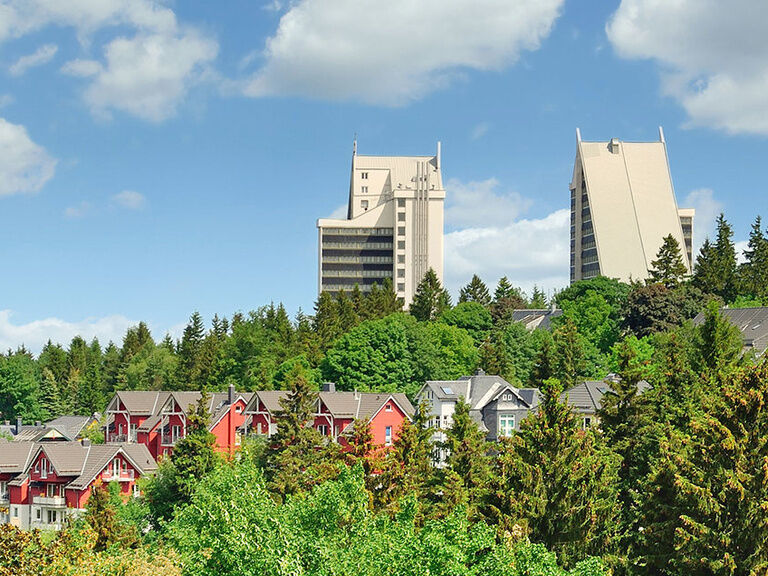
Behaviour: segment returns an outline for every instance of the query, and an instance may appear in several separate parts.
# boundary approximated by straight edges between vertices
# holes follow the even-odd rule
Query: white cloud
[[[663,69],[662,84],[664,92],[678,100],[688,113],[691,125],[713,127],[731,133],[749,133],[768,134],[768,52],[768,35],[764,24],[768,21],[768,3],[749,0],[733,0],[726,2],[715,0],[677,0],[673,2],[662,2],[658,0],[622,0],[621,4],[608,23],[606,29],[609,39],[620,57],[657,60]]]
[[[490,124],[487,122],[481,122],[474,126],[471,132],[470,136],[471,140],[477,140],[481,138],[486,135],[490,128]]]
[[[70,342],[73,337],[79,335],[88,341],[95,337],[104,345],[110,340],[119,343],[127,329],[138,323],[120,315],[113,315],[100,318],[87,318],[78,322],[70,322],[57,318],[49,318],[16,325],[12,320],[12,310],[0,310],[0,350],[15,349],[23,344],[34,353],[38,353],[49,339],[55,343],[65,345]]]
[[[342,204],[334,209],[328,217],[328,218],[333,219],[345,219],[348,214],[348,204]]]
[[[92,76],[92,81],[85,91],[85,99],[96,115],[108,114],[110,110],[119,110],[149,121],[159,122],[173,116],[179,103],[183,100],[190,87],[201,80],[206,65],[216,58],[218,50],[217,43],[193,30],[189,30],[178,34],[138,34],[131,38],[119,37],[110,42],[105,49],[105,63],[100,65],[91,61],[72,61],[63,70],[77,76]]]
[[[112,197],[113,202],[122,207],[132,210],[138,210],[144,207],[146,200],[144,196],[138,192],[129,190],[125,190]]]
[[[454,228],[478,226],[484,227],[493,226],[506,226],[526,211],[532,202],[515,192],[499,193],[499,183],[494,177],[483,181],[476,181],[465,183],[455,179],[449,179],[446,185],[447,194],[445,215],[446,225],[450,228]]]
[[[379,105],[404,105],[448,84],[467,69],[498,70],[515,62],[523,50],[535,50],[549,33],[560,11],[563,0],[476,0],[470,3],[463,0],[389,0],[303,0],[295,3],[282,17],[277,32],[267,40],[264,55],[266,62],[245,86],[244,93],[255,97],[287,94],[334,100],[356,100]]]
[[[489,286],[506,274],[512,283],[530,293],[534,285],[551,290],[566,286],[569,281],[569,236],[570,214],[569,209],[561,209],[539,219],[526,219],[508,222],[507,225],[471,228],[448,233],[445,237],[445,285],[454,292],[469,281],[473,274],[478,274]]]
[[[737,262],[740,264],[746,262],[746,259],[744,255],[744,251],[748,249],[748,240],[739,241],[734,243],[734,246],[736,253]]]
[[[684,204],[680,206],[695,208],[693,239],[694,243],[693,248],[694,259],[705,239],[709,237],[712,241],[715,229],[715,221],[717,217],[723,211],[724,205],[714,197],[714,193],[711,189],[703,188],[690,192],[685,198]]]
[[[89,202],[83,201],[79,203],[79,204],[65,208],[64,212],[64,216],[69,219],[78,219],[83,217],[89,213],[92,207]]]
[[[46,64],[51,61],[58,51],[58,47],[53,44],[47,44],[42,46],[32,54],[20,57],[9,69],[10,75],[17,76],[22,75],[30,68]]]
[[[84,91],[84,98],[94,114],[108,116],[111,111],[121,111],[149,121],[159,122],[173,116],[191,87],[209,76],[207,68],[218,54],[218,43],[212,38],[193,28],[179,24],[173,11],[159,2],[150,0],[0,0],[0,42],[29,34],[50,26],[69,27],[75,29],[85,49],[89,49],[92,38],[96,32],[109,27],[121,27],[121,35],[108,41],[102,47],[103,59],[79,58],[64,64],[62,71],[72,76],[90,79]]]
[[[48,155],[45,149],[33,142],[30,138],[24,126],[13,124],[0,117],[0,196],[39,191],[54,174],[57,161]]]
[[[4,93],[6,94],[0,94],[0,108],[6,107],[14,102],[14,97],[10,94]]]

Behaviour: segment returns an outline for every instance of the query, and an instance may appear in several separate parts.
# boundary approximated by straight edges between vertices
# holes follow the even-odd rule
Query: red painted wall
[[[246,416],[245,411],[245,402],[241,399],[239,399],[228,407],[228,411],[216,424],[211,431],[216,438],[218,451],[224,453],[231,454],[238,448],[236,434],[237,436],[237,430],[245,421]]]
[[[398,437],[399,431],[404,419],[407,417],[394,401],[389,400],[385,406],[375,415],[371,421],[370,426],[374,441],[374,444],[381,445],[385,444],[386,429],[387,425],[392,427],[392,442]],[[393,409],[389,413],[386,409],[387,405]]]

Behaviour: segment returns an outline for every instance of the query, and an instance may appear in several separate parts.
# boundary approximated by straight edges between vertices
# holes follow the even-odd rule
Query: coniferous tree
[[[704,312],[704,322],[696,328],[694,337],[695,351],[695,365],[701,371],[713,375],[731,369],[740,358],[743,346],[741,335],[737,327],[730,323],[720,312],[717,301],[711,301]]]
[[[511,380],[511,376],[514,372],[514,367],[508,353],[503,331],[499,329],[494,329],[486,338],[482,343],[480,347],[480,367],[488,374],[497,375],[509,381]]]
[[[269,486],[273,493],[282,498],[307,489],[336,475],[335,461],[338,455],[335,444],[331,446],[325,438],[311,425],[318,396],[306,377],[301,366],[297,364],[289,380],[290,385],[288,394],[279,400],[281,408],[276,415],[277,423],[277,432],[267,450],[265,471]]]
[[[747,249],[743,253],[745,260],[739,267],[739,278],[740,294],[763,300],[768,299],[768,241],[762,229],[761,217],[757,216],[752,226]]]
[[[338,319],[338,323],[341,333],[345,333],[355,327],[359,322],[359,318],[355,302],[352,297],[348,296],[344,290],[340,290],[336,299],[336,308]]]
[[[459,303],[466,302],[476,302],[486,307],[490,305],[491,299],[488,288],[476,273],[472,278],[468,285],[460,289]]]
[[[683,281],[688,272],[687,266],[685,265],[679,243],[670,233],[664,238],[655,260],[651,261],[652,268],[649,271],[649,281],[653,283],[660,283],[670,288],[676,286]]]
[[[327,292],[324,291],[320,293],[315,304],[314,325],[314,329],[317,336],[321,352],[325,352],[342,333],[339,322],[338,308],[336,300]]]
[[[574,323],[569,318],[553,332],[554,372],[555,377],[562,383],[566,390],[578,384],[585,368],[584,349],[580,336]]]
[[[717,220],[717,237],[714,244],[707,239],[704,243],[697,258],[693,279],[694,285],[706,293],[717,295],[727,303],[733,301],[737,295],[737,264],[734,245],[732,240],[733,232],[731,225],[725,220],[724,215],[720,214]]]
[[[551,334],[546,333],[541,340],[540,347],[534,363],[529,384],[533,387],[537,387],[542,383],[551,378],[555,377],[557,360],[555,357],[554,342]]]
[[[503,276],[498,282],[494,292],[494,296],[493,300],[497,302],[503,299],[518,295],[517,291],[508,280],[507,276]]]
[[[527,306],[532,309],[545,309],[548,304],[547,300],[546,295],[543,290],[536,285],[534,285],[530,301]]]
[[[63,408],[59,391],[59,385],[53,373],[50,368],[45,367],[41,371],[40,400],[40,407],[45,412],[46,420],[55,418],[63,414],[62,408]]]
[[[566,566],[590,555],[605,555],[611,549],[617,530],[616,517],[617,509],[616,486],[617,458],[607,447],[599,432],[593,429],[581,430],[572,408],[559,400],[563,387],[555,378],[542,383],[543,401],[540,411],[522,421],[519,432],[499,442],[499,454],[494,463],[492,494],[490,500],[492,517],[504,528],[512,532],[525,531],[533,542],[541,542],[554,551]]]
[[[443,512],[448,515],[458,503],[467,503],[471,519],[479,517],[487,501],[491,476],[491,461],[485,435],[470,416],[470,406],[461,396],[454,409],[452,425],[445,431],[445,441],[441,444],[447,455],[445,466],[439,470],[439,478],[443,500]]]
[[[205,329],[202,317],[198,312],[194,312],[185,328],[178,348],[179,364],[178,385],[184,390],[202,389],[207,382],[203,382],[205,375],[203,369],[202,358],[201,354],[205,338]]]
[[[433,269],[429,268],[424,277],[419,284],[410,307],[410,312],[418,321],[433,321],[439,318],[444,311],[448,310],[451,306],[451,302],[450,297],[446,289],[444,289]]]
[[[521,291],[510,283],[505,275],[498,282],[490,308],[494,324],[501,325],[511,321],[514,310],[528,308],[528,303]]]

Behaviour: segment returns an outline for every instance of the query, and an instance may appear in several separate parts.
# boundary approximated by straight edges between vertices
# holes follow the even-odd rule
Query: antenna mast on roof
[[[577,126],[576,131],[577,143],[580,143],[582,140],[580,130]]]
[[[353,156],[357,154],[357,133],[354,134],[353,145]]]

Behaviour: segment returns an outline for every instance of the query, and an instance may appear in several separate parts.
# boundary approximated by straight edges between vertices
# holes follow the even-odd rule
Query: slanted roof
[[[167,398],[170,392],[146,391],[119,391],[115,394],[131,415],[153,415],[158,411]]]
[[[763,355],[768,347],[768,307],[754,307],[750,308],[721,308],[720,312],[726,319],[739,329],[741,334],[745,352],[750,350],[754,351],[755,356],[759,357]],[[704,312],[697,314],[693,321],[694,325],[698,325],[704,322]]]
[[[579,384],[564,392],[561,396],[561,401],[565,401],[567,396],[567,400],[576,413],[592,414],[596,413],[602,406],[602,401],[603,397],[610,389],[610,383],[604,380],[599,381],[586,381]],[[647,381],[643,380],[638,383],[638,394],[642,394],[650,388],[650,384]]]
[[[561,316],[563,312],[561,309],[553,309],[521,309],[512,311],[512,320],[521,323],[530,331],[538,329],[547,330],[551,330],[551,319]]]
[[[34,452],[35,446],[34,442],[24,441],[12,441],[0,440],[0,473],[9,474],[19,474],[25,471]]]
[[[258,398],[267,410],[267,411],[273,415],[281,410],[280,399],[285,397],[288,395],[288,391],[282,390],[265,390],[263,391],[257,391],[253,393],[252,402],[256,398]]]
[[[123,455],[136,469],[140,475],[157,469],[157,465],[146,446],[138,443],[121,443],[115,444],[92,445],[80,474],[72,482],[68,484],[67,488],[79,489],[86,488],[110,463],[117,455]]]
[[[46,423],[45,426],[51,428],[55,428],[65,433],[70,439],[75,439],[80,435],[84,428],[90,424],[93,419],[93,416],[74,416],[64,415],[57,418]]]
[[[62,442],[60,443],[48,443],[38,444],[39,448],[35,456],[42,451],[53,466],[58,476],[80,476],[87,458],[88,452],[93,446],[84,446],[78,442]]]
[[[69,435],[64,427],[57,427],[45,425],[43,426],[36,426],[22,427],[21,433],[16,435],[14,438],[15,441],[29,441],[33,442],[54,441],[70,441],[75,440],[76,436]]]

